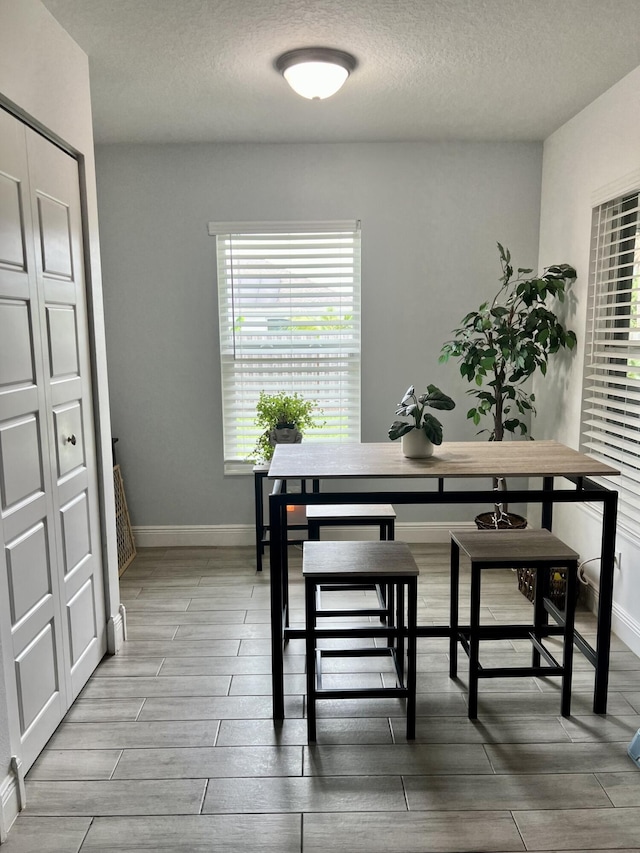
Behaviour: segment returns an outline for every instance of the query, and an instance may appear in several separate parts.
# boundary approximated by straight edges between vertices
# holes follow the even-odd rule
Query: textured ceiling
[[[43,0],[50,11],[90,57],[95,132],[97,142],[149,141],[290,142],[460,140],[542,140],[640,63],[640,0]],[[285,50],[314,45],[337,47],[355,54],[359,64],[342,91],[328,101],[309,102],[294,94],[273,68],[274,59]]]

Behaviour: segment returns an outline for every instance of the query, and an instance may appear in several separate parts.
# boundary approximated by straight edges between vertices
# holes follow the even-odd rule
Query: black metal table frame
[[[254,496],[255,530],[256,563],[257,571],[262,571],[263,557],[265,545],[270,545],[271,524],[264,521],[264,509],[263,484],[268,475],[268,466],[262,468],[258,466],[254,469]],[[288,525],[288,530],[305,531],[309,528],[307,524]],[[278,490],[286,493],[286,481],[276,481],[279,485]],[[319,492],[319,480],[312,480],[312,491]],[[298,544],[302,539],[290,539],[288,544]],[[306,480],[301,483],[302,492],[307,491]],[[289,505],[293,505],[294,501],[288,501]]]
[[[282,490],[280,481],[274,481],[274,488],[269,497],[270,552],[270,581],[273,720],[284,720],[284,642],[294,638],[306,638],[305,628],[289,628],[288,597],[287,505],[370,503],[381,503],[418,505],[495,503],[495,491],[466,489],[446,491],[443,478],[437,478],[437,490],[423,491],[385,490],[346,492],[314,492],[288,493]],[[595,668],[593,713],[606,714],[612,613],[618,493],[586,477],[565,477],[576,489],[554,489],[554,477],[542,477],[542,489],[533,490],[523,489],[501,492],[501,498],[505,503],[542,504],[542,527],[551,530],[554,503],[601,503],[603,508],[601,531],[601,563],[597,620],[597,636],[595,649],[575,630],[574,643]],[[450,637],[450,626],[419,626],[417,630],[417,637]]]

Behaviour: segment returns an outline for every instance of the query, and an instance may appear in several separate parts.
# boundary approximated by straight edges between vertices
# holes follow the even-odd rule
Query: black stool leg
[[[415,740],[416,716],[416,683],[417,679],[416,670],[417,642],[417,578],[410,578],[407,584],[408,588],[407,623],[407,653],[408,651],[406,685],[408,690],[407,705],[407,740]]]
[[[479,654],[480,603],[481,597],[481,569],[473,563],[471,569],[471,585],[469,653],[469,684],[468,715],[469,719],[477,719],[477,714]]]
[[[386,623],[389,628],[393,627],[395,616],[395,587],[394,583],[388,583],[386,586],[386,593],[387,597],[386,606],[387,606],[386,613]],[[387,640],[387,647],[391,648],[394,644],[394,640],[393,636],[389,636]]]
[[[309,742],[316,742],[316,667],[315,663],[316,647],[315,629],[316,625],[316,608],[315,603],[316,583],[308,577],[305,581],[305,616],[306,636],[305,640],[306,654],[307,713],[307,734]]]
[[[383,624],[392,625],[392,616],[387,605],[388,597],[388,584],[378,584],[376,587],[381,605],[385,608],[384,613],[381,614],[380,621]],[[381,541],[394,540],[392,522],[382,521],[379,526],[379,535]]]
[[[563,666],[564,670],[562,682],[561,716],[566,717],[570,716],[571,702],[573,655],[574,635],[577,576],[577,561],[572,564],[568,565],[566,574],[565,607],[564,613],[565,625],[563,659]]]
[[[451,542],[450,563],[450,646],[449,650],[450,660],[450,678],[455,678],[457,673],[458,614],[459,606],[459,547],[457,543],[453,541]]]
[[[400,679],[403,684],[405,683],[405,631],[404,633],[405,619],[404,615],[405,609],[405,595],[404,582],[399,581],[395,586],[396,591],[395,650],[397,668]]]
[[[320,538],[320,525],[313,520],[308,520],[307,524],[308,528],[308,536],[309,540],[314,541],[318,541]]]
[[[540,629],[547,623],[544,602],[549,584],[545,582],[551,570],[546,566],[540,565],[535,568],[534,585],[534,635],[540,642]],[[539,667],[541,662],[541,656],[539,651],[534,645],[532,651],[532,667]]]

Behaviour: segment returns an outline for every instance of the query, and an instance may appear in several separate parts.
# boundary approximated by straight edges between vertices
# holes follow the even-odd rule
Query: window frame
[[[208,235],[216,237],[216,278],[218,298],[219,347],[223,426],[224,474],[250,473],[256,461],[247,459],[260,432],[253,422],[259,392],[297,392],[307,399],[317,400],[323,413],[318,419],[327,422],[323,430],[309,430],[304,441],[360,441],[361,415],[361,309],[360,220],[331,221],[209,222]],[[280,374],[273,368],[287,364]],[[277,279],[282,269],[282,283]]]
[[[639,541],[640,481],[640,183],[636,180],[629,188],[595,204],[592,210],[592,227],[590,245],[590,263],[585,334],[585,351],[580,431],[580,449],[597,459],[618,468],[622,473],[616,484],[619,492],[618,522],[621,530]],[[632,423],[638,417],[638,426]]]

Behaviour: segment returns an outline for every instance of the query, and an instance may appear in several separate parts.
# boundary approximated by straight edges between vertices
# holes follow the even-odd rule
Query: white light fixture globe
[[[336,93],[342,86],[351,72],[356,66],[356,59],[350,54],[336,49],[311,47],[292,50],[281,55],[275,62],[275,66],[296,93],[308,99],[325,99]]]

